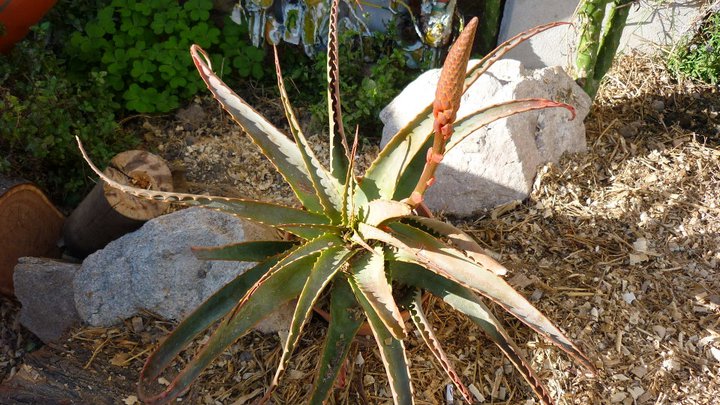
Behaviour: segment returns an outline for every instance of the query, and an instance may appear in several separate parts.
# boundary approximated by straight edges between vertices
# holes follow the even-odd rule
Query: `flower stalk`
[[[426,154],[426,162],[419,180],[407,201],[411,207],[416,208],[423,200],[424,193],[435,181],[434,174],[445,153],[445,147],[453,132],[453,127],[460,104],[468,62],[478,24],[478,18],[473,18],[467,25],[451,49],[444,63],[438,83],[433,108],[434,121],[433,126],[434,135],[433,144]]]

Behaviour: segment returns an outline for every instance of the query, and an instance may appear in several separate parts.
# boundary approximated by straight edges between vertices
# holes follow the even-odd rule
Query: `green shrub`
[[[106,81],[111,92],[121,95],[127,110],[146,113],[171,111],[193,97],[203,85],[194,73],[194,67],[187,51],[193,42],[223,55],[221,60],[215,61],[217,66],[222,66],[224,75],[235,74],[241,77],[263,77],[262,64],[265,51],[253,47],[247,42],[245,28],[226,19],[221,29],[211,21],[212,0],[189,0],[181,4],[175,0],[157,0],[138,2],[123,0],[113,0],[98,12],[96,18],[85,26],[84,31],[72,34],[67,53],[76,61],[72,70],[84,72],[88,65],[95,72],[107,72]]]
[[[7,56],[0,55],[0,150],[4,151],[0,158],[0,173],[21,177],[37,182],[49,192],[52,199],[60,203],[71,205],[79,201],[92,183],[88,180],[77,151],[74,136],[80,136],[102,160],[106,160],[116,153],[132,146],[135,142],[132,137],[122,132],[116,122],[114,112],[119,106],[105,90],[106,86],[104,73],[92,73],[81,79],[69,78],[62,60],[48,49],[49,22],[34,28],[29,38],[23,41]]]
[[[714,13],[705,22],[697,34],[692,38],[679,46],[669,59],[668,64],[671,71],[678,76],[691,78],[713,84],[720,83],[720,13]]]

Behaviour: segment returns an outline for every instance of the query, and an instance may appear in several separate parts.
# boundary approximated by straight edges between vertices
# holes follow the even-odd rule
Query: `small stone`
[[[611,395],[611,403],[619,403],[624,401],[627,396],[628,396],[626,392],[617,392]]]
[[[134,332],[137,333],[141,333],[144,329],[143,321],[141,317],[133,317],[131,321],[132,327]]]

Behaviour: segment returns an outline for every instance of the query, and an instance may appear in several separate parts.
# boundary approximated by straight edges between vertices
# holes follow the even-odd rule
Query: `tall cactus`
[[[592,98],[596,95],[600,82],[609,69],[616,54],[620,39],[628,17],[630,6],[634,0],[584,0],[578,7],[576,18],[578,29],[578,39],[575,63],[577,81]]]

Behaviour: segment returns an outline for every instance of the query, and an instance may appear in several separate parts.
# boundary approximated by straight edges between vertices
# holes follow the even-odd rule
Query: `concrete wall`
[[[672,46],[701,15],[703,8],[713,1],[707,0],[641,0],[639,4],[633,5],[621,42],[621,50],[629,48],[652,52],[658,51],[663,47]],[[500,32],[500,42],[505,40],[531,27],[554,21],[571,21],[579,0],[507,0]],[[567,66],[572,65],[572,51],[575,38],[575,30],[570,26],[554,28],[534,38],[510,52],[507,57],[520,60],[529,68],[537,68],[556,65]]]

